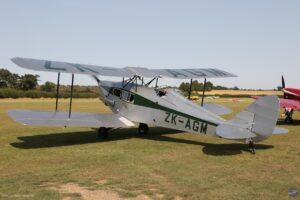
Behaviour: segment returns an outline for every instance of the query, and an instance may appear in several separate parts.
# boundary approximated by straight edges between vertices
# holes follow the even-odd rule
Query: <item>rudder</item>
[[[272,135],[277,123],[279,108],[279,100],[277,96],[266,96],[261,98],[260,98],[250,105],[245,109],[236,115],[230,122],[233,122],[243,124],[248,124],[250,125],[249,129],[252,133],[256,134],[256,137],[252,139],[255,141],[260,141],[265,139]]]

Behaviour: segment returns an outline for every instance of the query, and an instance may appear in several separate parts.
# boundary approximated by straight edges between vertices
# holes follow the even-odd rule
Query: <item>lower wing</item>
[[[228,114],[232,112],[231,110],[225,107],[214,103],[209,102],[207,103],[203,103],[203,107],[213,113],[217,115],[223,115]]]
[[[280,98],[280,106],[286,108],[291,108],[295,109],[300,110],[300,102],[299,100],[287,99]]]
[[[15,121],[25,125],[40,126],[67,126],[90,127],[105,127],[118,128],[131,127],[135,125],[135,124],[126,118],[116,114],[104,114],[90,113],[72,112],[70,119],[69,116],[69,112],[59,112],[47,111],[25,110],[9,110],[8,112],[9,116],[15,120]]]
[[[285,108],[291,108],[295,109],[300,110],[300,100],[288,99],[281,98],[279,99],[280,101],[280,107]],[[251,98],[256,99],[256,100],[261,98],[261,96],[251,96]]]

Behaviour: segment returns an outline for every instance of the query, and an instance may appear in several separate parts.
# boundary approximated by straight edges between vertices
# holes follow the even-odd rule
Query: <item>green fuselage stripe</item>
[[[161,110],[172,113],[188,118],[202,122],[206,123],[213,126],[218,126],[218,124],[214,123],[189,115],[167,107],[160,105],[157,103],[143,97],[141,95],[135,94],[134,100],[134,104],[137,105],[141,106],[155,109],[160,110]]]

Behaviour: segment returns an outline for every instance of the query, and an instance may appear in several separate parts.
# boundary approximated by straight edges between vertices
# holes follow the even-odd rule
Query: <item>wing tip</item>
[[[19,62],[21,58],[19,57],[14,57],[10,59],[12,62],[18,65],[18,61]]]

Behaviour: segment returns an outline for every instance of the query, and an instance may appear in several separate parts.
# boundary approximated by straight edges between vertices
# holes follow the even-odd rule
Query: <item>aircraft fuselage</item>
[[[225,120],[218,116],[208,111],[199,105],[192,103],[173,89],[165,89],[164,91],[156,88],[152,88],[144,86],[134,86],[127,88],[120,87],[120,83],[113,83],[107,82],[99,85],[101,91],[100,93],[102,97],[100,98],[105,104],[109,106],[113,113],[117,113],[137,124],[142,123],[147,124],[150,126],[155,126],[169,128],[192,133],[216,136],[216,127]]]
[[[300,91],[299,89],[291,88],[283,88],[284,96],[285,99],[290,99],[299,100],[300,102]]]

